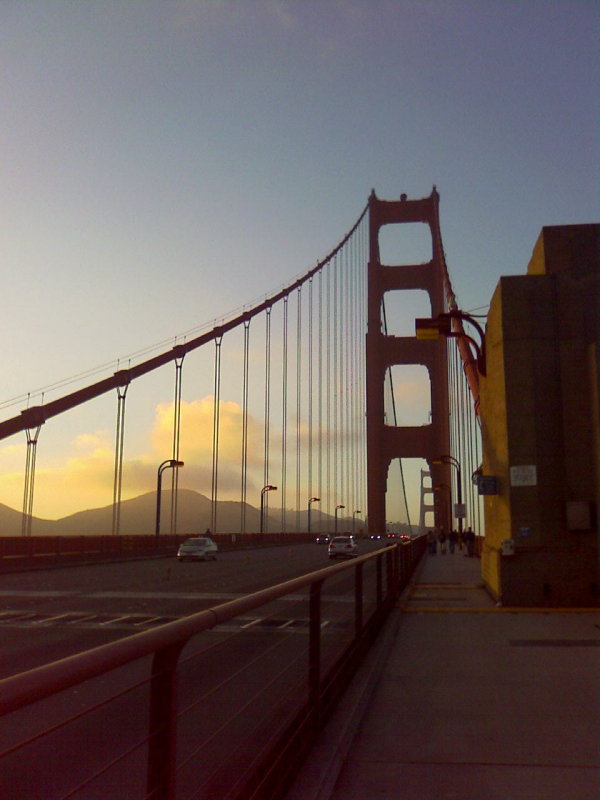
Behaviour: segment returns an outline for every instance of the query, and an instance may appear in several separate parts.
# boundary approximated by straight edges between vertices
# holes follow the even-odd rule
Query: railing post
[[[176,732],[176,670],[179,656],[185,641],[164,650],[157,651],[152,662],[152,673],[150,691],[150,703],[147,774],[147,796],[157,800],[173,800],[175,796]]]
[[[394,580],[393,557],[395,548],[397,550],[398,544],[394,545],[394,550],[391,550],[386,553],[386,597],[388,601],[395,600],[397,593],[397,587]]]
[[[399,579],[401,588],[404,589],[406,584],[408,571],[407,564],[412,557],[413,549],[414,547],[411,541],[409,544],[402,546],[400,561],[400,572]]]
[[[309,690],[309,706],[314,719],[317,723],[320,715],[320,655],[321,633],[321,600],[322,580],[310,584],[309,623],[309,672],[308,676]]]
[[[363,569],[362,571],[363,564],[361,563],[356,565],[355,570],[355,637],[358,638],[362,631],[363,623]]]
[[[377,608],[381,607],[383,598],[382,577],[382,556],[378,555],[376,558],[376,592]]]

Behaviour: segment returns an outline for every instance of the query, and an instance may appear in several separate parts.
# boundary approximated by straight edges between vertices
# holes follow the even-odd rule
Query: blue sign
[[[487,476],[479,475],[477,482],[479,495],[498,495],[498,479],[494,476]]]

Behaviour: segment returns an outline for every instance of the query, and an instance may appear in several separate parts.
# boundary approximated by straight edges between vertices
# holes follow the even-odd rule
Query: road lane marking
[[[213,592],[193,593],[171,592],[102,591],[85,592],[81,591],[41,591],[5,590],[0,592],[0,597],[31,598],[49,598],[59,599],[67,597],[76,597],[80,599],[146,599],[150,600],[159,599],[188,600],[219,600],[223,601],[232,600],[248,596],[248,592],[236,593]],[[355,602],[354,597],[324,594],[322,596],[323,601],[345,604],[351,604]],[[306,601],[309,594],[291,594],[277,599],[278,601],[291,602]]]
[[[51,597],[53,598],[68,597],[80,595],[80,591],[66,590],[0,590],[0,597]]]

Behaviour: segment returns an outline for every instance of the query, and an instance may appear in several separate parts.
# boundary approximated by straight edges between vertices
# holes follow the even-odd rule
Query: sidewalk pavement
[[[482,585],[479,559],[465,557],[462,551],[443,555],[425,555],[414,577],[335,714],[326,727],[286,800],[600,800],[600,611],[596,609],[511,609],[497,607]]]

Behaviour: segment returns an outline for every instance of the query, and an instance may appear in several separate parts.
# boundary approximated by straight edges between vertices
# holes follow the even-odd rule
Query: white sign
[[[537,469],[536,465],[521,465],[519,466],[510,466],[510,480],[511,486],[537,486]]]

